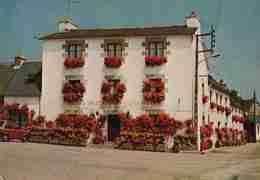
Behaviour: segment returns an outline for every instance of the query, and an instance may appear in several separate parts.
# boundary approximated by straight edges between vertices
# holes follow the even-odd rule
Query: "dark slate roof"
[[[147,36],[174,35],[191,35],[195,33],[196,29],[196,28],[187,27],[186,25],[176,25],[174,26],[166,26],[148,27],[136,28],[138,27],[132,28],[122,28],[100,29],[76,29],[64,32],[58,32],[47,35],[39,38],[40,40],[57,39],[62,39],[81,38],[86,38],[91,37],[89,38],[98,37],[115,37],[136,36]]]
[[[40,96],[40,92],[37,87],[34,83],[30,83],[29,84],[28,79],[31,74],[35,74],[40,71],[41,67],[41,62],[39,61],[28,61],[30,62],[26,62],[20,67],[22,68],[17,69],[17,70],[14,76],[10,82],[7,89],[6,88],[5,96],[10,96],[29,97],[38,97]]]
[[[228,95],[229,95],[230,91],[227,86],[219,82],[210,75],[208,76],[209,86],[210,86],[215,89],[219,91]]]
[[[0,96],[4,96],[4,95],[9,83],[14,76],[16,71],[16,70],[13,69],[10,65],[2,64],[0,66]]]

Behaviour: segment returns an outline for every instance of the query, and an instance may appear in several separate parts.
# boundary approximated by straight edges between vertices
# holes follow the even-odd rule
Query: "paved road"
[[[40,144],[32,144],[28,143],[24,144],[14,143],[0,143],[0,176],[3,176],[4,180],[98,180],[140,180],[194,180],[223,180],[227,179],[234,180],[260,180],[260,144],[249,144],[245,146],[232,148],[223,148],[207,154],[203,155],[196,153],[181,153],[177,154],[133,151],[128,151],[109,149],[84,148],[60,146]]]

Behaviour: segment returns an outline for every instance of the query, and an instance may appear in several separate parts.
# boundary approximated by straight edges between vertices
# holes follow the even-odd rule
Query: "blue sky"
[[[241,95],[248,98],[252,93],[252,87],[260,94],[260,84],[258,80],[260,76],[260,60],[260,50],[258,50],[260,39],[260,26],[259,22],[260,14],[259,8],[260,4],[259,0],[178,0],[77,0],[81,3],[72,4],[71,12],[74,22],[82,27],[109,27],[132,26],[168,25],[177,24],[183,24],[184,17],[190,14],[193,9],[199,12],[204,31],[208,30],[211,24],[217,25],[217,49],[221,56],[214,64],[212,71],[216,74],[217,78],[223,78],[233,88],[240,90]],[[66,13],[66,4],[67,0],[10,0],[1,2],[0,11],[0,18],[1,26],[0,37],[1,41],[0,46],[0,61],[12,59],[14,55],[20,52],[25,56],[31,58],[41,58],[41,42],[33,38],[40,33],[47,33],[57,31],[57,19]]]

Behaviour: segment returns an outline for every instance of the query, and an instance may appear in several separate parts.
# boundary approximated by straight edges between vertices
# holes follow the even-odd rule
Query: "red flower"
[[[217,105],[215,104],[217,103],[211,102],[210,105],[211,110],[214,110]]]
[[[72,68],[72,69],[75,68],[83,67],[85,63],[85,60],[83,58],[79,58],[67,57],[64,62],[64,66],[69,69]]]
[[[203,96],[202,99],[202,103],[205,104],[208,102],[208,96]]]
[[[157,66],[167,63],[167,61],[166,57],[156,56],[146,56],[145,58],[145,62],[146,66],[152,66],[150,67]]]
[[[121,103],[122,100],[125,92],[126,92],[126,87],[122,82],[112,81],[104,81],[102,85],[101,91],[102,95],[102,100],[104,104],[117,104]]]
[[[156,104],[160,103],[165,100],[165,87],[164,82],[160,79],[148,79],[143,82],[143,98],[145,102],[149,103]]]
[[[64,84],[62,92],[63,92],[63,98],[65,102],[70,103],[80,102],[82,100],[83,96],[83,95],[85,92],[85,88],[83,84],[79,82],[74,83],[70,82],[68,82]]]
[[[123,61],[122,57],[118,57],[114,56],[112,57],[105,57],[104,62],[105,65],[110,68],[118,68],[122,65],[122,61]]]

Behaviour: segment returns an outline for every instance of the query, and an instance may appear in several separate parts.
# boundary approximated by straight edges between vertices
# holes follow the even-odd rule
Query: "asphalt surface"
[[[102,148],[86,147],[72,147],[53,145],[25,143],[0,143],[0,180],[58,180],[103,180],[159,180],[214,180],[260,180],[260,143],[256,144],[249,144],[239,147],[233,147],[221,148],[203,155],[195,152],[182,152],[177,154],[169,153],[148,152],[119,150]]]

